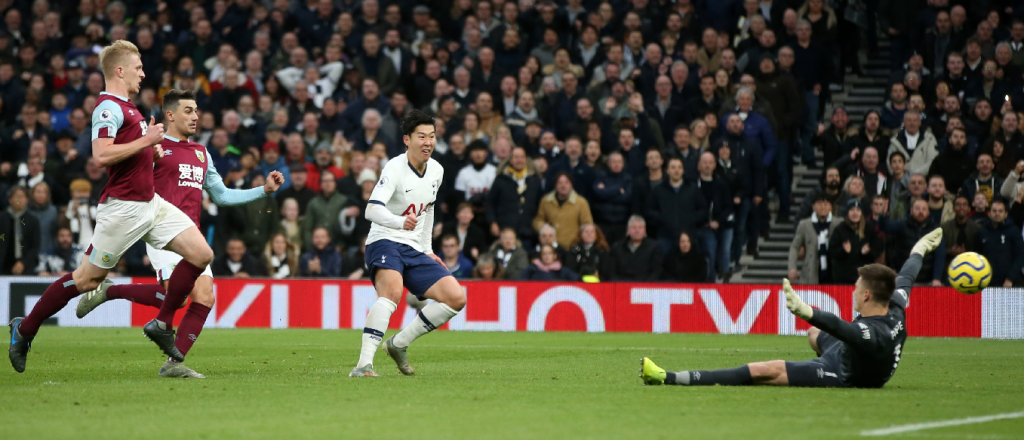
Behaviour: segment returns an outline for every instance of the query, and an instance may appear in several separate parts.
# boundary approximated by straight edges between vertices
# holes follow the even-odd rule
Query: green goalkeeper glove
[[[936,228],[936,229],[922,237],[913,247],[911,253],[921,255],[922,257],[936,249],[942,241],[943,233],[941,228]]]
[[[813,315],[813,309],[805,303],[803,301],[796,293],[792,287],[788,279],[783,279],[783,289],[786,295],[786,306],[793,314],[805,320],[809,320]]]

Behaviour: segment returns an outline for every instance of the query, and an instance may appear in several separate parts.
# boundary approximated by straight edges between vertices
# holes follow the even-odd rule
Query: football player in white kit
[[[466,294],[439,257],[433,253],[431,245],[435,200],[445,172],[440,164],[431,158],[436,141],[434,119],[423,111],[413,110],[403,118],[402,127],[407,152],[387,162],[368,202],[365,215],[372,223],[366,242],[366,265],[378,295],[366,318],[359,361],[349,376],[356,377],[378,377],[373,368],[373,358],[405,288],[419,299],[428,298],[434,300],[423,308],[416,319],[399,333],[384,342],[384,350],[396,363],[401,374],[414,375],[414,370],[407,361],[407,347],[417,338],[441,326],[461,311],[466,303]]]

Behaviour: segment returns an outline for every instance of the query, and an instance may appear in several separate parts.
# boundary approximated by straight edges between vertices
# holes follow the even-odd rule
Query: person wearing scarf
[[[799,222],[795,236],[789,250],[788,263],[788,276],[790,280],[797,280],[801,284],[823,284],[830,283],[832,278],[828,252],[830,236],[834,228],[839,224],[840,220],[832,218],[832,201],[823,193],[818,193],[813,200],[813,214]],[[803,270],[797,269],[797,259],[804,259]]]
[[[577,273],[568,268],[563,266],[554,247],[546,244],[541,247],[539,258],[533,260],[529,267],[522,274],[521,279],[525,280],[542,281],[579,281],[580,277]]]

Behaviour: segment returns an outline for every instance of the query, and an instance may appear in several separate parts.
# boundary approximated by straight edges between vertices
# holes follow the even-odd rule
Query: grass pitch
[[[417,341],[409,351],[418,376],[403,377],[384,353],[376,354],[377,379],[346,377],[357,359],[361,332],[306,330],[206,330],[186,363],[209,377],[205,380],[175,380],[156,377],[163,358],[138,329],[83,329],[43,327],[23,374],[15,374],[4,360],[0,374],[0,439],[92,438],[229,438],[276,439],[321,438],[467,438],[802,439],[860,438],[861,430],[1024,410],[1024,342],[911,338],[895,378],[882,390],[643,386],[637,376],[640,357],[649,356],[668,370],[725,368],[757,360],[810,358],[812,354],[803,337],[694,335],[436,332]],[[1024,439],[1024,418],[898,434],[892,437]]]

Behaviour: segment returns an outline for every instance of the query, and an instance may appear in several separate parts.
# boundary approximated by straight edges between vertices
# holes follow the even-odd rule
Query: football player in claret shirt
[[[270,172],[264,187],[241,190],[228,189],[211,161],[205,147],[188,139],[196,133],[199,115],[194,93],[190,90],[170,90],[163,98],[162,106],[168,127],[161,145],[165,156],[153,167],[155,191],[159,196],[178,207],[198,226],[201,212],[204,190],[208,192],[212,201],[221,206],[239,205],[271,196],[285,180],[279,171]],[[140,284],[118,285],[106,281],[98,288],[83,295],[78,304],[76,312],[80,319],[107,300],[124,299],[137,303],[159,308],[163,305],[169,278],[183,257],[173,251],[158,249],[147,243],[147,252],[160,284]],[[214,304],[213,277],[211,269],[207,267],[198,278],[190,295],[192,300],[181,322],[175,344],[184,357],[196,341]],[[201,378],[205,377],[170,357],[159,371],[161,377],[182,377]]]
[[[366,242],[366,265],[379,297],[367,314],[358,363],[349,375],[353,377],[377,377],[373,367],[373,359],[403,292],[403,286],[419,299],[429,298],[435,300],[420,311],[416,320],[385,342],[384,349],[396,363],[401,373],[413,376],[414,370],[408,363],[406,349],[415,339],[441,326],[461,311],[466,303],[466,294],[439,257],[433,253],[431,248],[435,199],[445,171],[431,156],[436,143],[434,119],[420,110],[413,110],[402,119],[402,126],[407,152],[396,157],[386,164],[368,202],[365,215],[372,223]]]
[[[56,314],[74,298],[99,287],[124,253],[140,239],[159,249],[167,249],[184,257],[169,277],[166,299],[157,316],[144,327],[144,333],[169,357],[181,361],[184,357],[175,345],[175,333],[172,327],[174,312],[192,290],[196,280],[213,259],[213,252],[192,220],[177,207],[154,192],[154,161],[162,158],[163,124],[156,124],[153,118],[147,123],[138,108],[129,100],[129,96],[138,93],[145,75],[138,48],[126,40],[117,40],[100,52],[100,62],[105,82],[105,91],[100,94],[92,118],[92,139],[93,157],[108,170],[109,178],[101,194],[94,234],[85,259],[75,271],[60,278],[49,286],[27,317],[12,319],[9,358],[16,372],[24,372],[31,343],[43,321]]]
[[[870,264],[858,269],[859,276],[853,294],[855,311],[861,314],[849,323],[829,312],[812,308],[803,302],[786,279],[782,282],[788,308],[793,314],[814,326],[808,332],[810,347],[819,355],[816,359],[795,362],[779,360],[752,363],[731,369],[667,372],[645,357],[642,361],[640,376],[646,385],[772,385],[806,387],[836,387],[881,388],[893,377],[902,357],[907,335],[905,310],[909,304],[909,294],[920,269],[924,256],[936,249],[942,242],[942,229],[935,229],[917,242],[898,275],[886,265]]]

